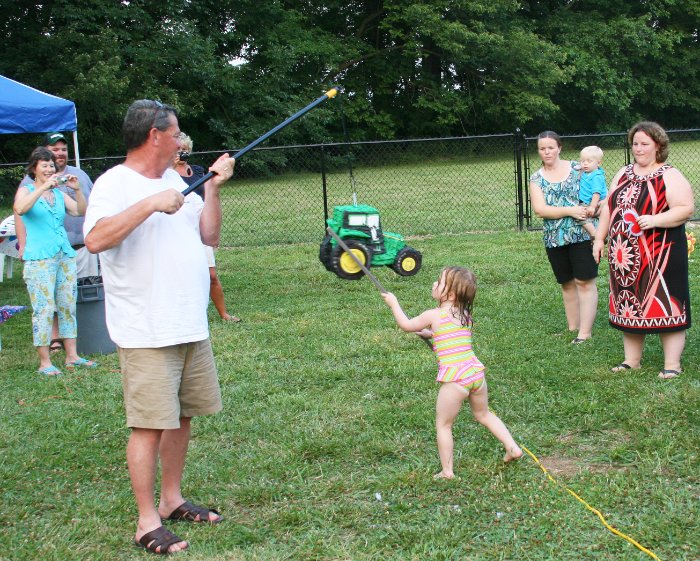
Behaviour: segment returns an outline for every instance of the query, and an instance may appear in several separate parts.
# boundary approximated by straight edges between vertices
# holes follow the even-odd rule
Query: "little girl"
[[[438,303],[438,307],[426,311],[412,319],[407,318],[394,294],[385,292],[382,296],[391,309],[399,327],[406,332],[415,332],[421,336],[433,338],[433,349],[437,355],[439,367],[437,381],[441,383],[436,405],[436,419],[437,441],[442,470],[434,478],[453,478],[453,444],[452,426],[464,400],[468,398],[474,418],[488,429],[505,447],[504,463],[520,458],[523,453],[504,424],[488,407],[488,397],[483,365],[477,358],[472,348],[472,310],[476,289],[476,278],[473,272],[465,268],[456,266],[443,269],[438,280],[432,285],[432,296]]]

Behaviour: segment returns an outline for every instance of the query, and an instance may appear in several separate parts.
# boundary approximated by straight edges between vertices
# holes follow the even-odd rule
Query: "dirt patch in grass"
[[[548,472],[554,476],[560,475],[569,476],[576,474],[580,468],[577,462],[573,459],[553,455],[539,458],[542,465]]]
[[[614,471],[625,471],[625,467],[610,464],[592,463],[588,463],[583,460],[576,458],[572,458],[556,455],[550,455],[539,458],[540,462],[548,471],[552,476],[572,476],[578,473],[606,473]]]
[[[618,429],[610,429],[603,431],[597,431],[599,432],[592,436],[599,442],[622,443],[630,442],[630,435]],[[573,431],[560,436],[556,439],[560,442],[567,443],[576,443],[589,440],[593,437],[590,435],[584,436],[578,431]]]

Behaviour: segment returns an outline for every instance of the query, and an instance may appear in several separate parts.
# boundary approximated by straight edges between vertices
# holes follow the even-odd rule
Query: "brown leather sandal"
[[[145,534],[137,541],[135,539],[135,544],[154,554],[165,555],[171,554],[169,547],[174,544],[185,541],[180,538],[162,526],[160,526],[154,530]]]
[[[187,501],[178,507],[166,518],[163,520],[180,521],[185,521],[195,523],[208,523],[214,525],[223,521],[223,518],[217,510],[201,507],[190,502]],[[214,519],[210,519],[210,513],[214,514],[218,517]]]

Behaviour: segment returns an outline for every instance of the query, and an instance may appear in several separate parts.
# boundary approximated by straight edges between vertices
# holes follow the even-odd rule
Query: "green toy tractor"
[[[402,276],[413,276],[419,271],[422,263],[422,254],[406,244],[402,235],[382,231],[379,212],[376,208],[365,205],[335,206],[332,218],[327,220],[328,226],[344,241],[348,248],[366,267],[386,265]],[[355,280],[361,278],[364,274],[356,262],[330,235],[326,235],[320,245],[319,258],[327,270],[335,272],[342,279]]]

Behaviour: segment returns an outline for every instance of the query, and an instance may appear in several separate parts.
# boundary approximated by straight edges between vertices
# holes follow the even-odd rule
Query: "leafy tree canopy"
[[[342,105],[351,139],[378,139],[478,134],[513,131],[517,126],[531,133],[546,127],[570,133],[625,129],[637,118],[652,118],[669,127],[693,126],[700,116],[700,3],[683,0],[446,0],[308,0],[304,1],[202,0],[50,0],[40,3],[18,1],[2,3],[0,26],[6,40],[0,45],[0,74],[75,101],[78,111],[82,151],[86,155],[122,154],[120,127],[127,106],[137,98],[156,98],[179,108],[181,127],[195,139],[195,149],[240,148],[336,84],[345,88]],[[333,142],[344,139],[338,100],[320,107],[273,139],[277,143]],[[5,159],[25,158],[26,147],[3,139]]]

